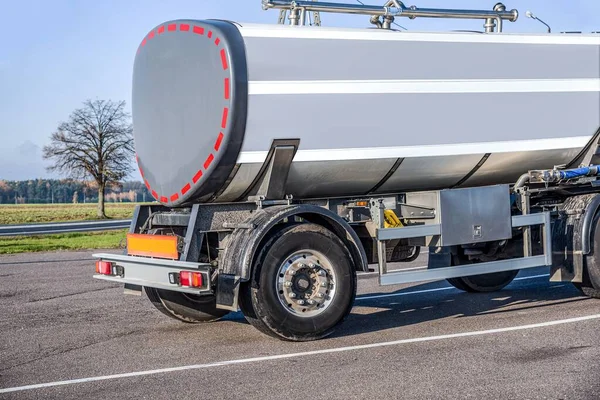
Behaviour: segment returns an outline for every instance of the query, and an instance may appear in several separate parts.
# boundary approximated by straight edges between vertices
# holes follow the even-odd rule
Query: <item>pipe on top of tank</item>
[[[511,22],[517,21],[519,14],[516,9],[507,11],[503,3],[497,3],[492,10],[450,9],[426,8],[419,8],[415,6],[406,7],[400,0],[390,0],[383,6],[345,3],[317,2],[302,0],[262,0],[263,9],[284,9],[305,11],[339,13],[391,17],[406,17],[412,19],[419,17],[430,18],[480,19],[486,20],[486,30],[491,31],[487,28],[491,21],[496,21],[498,25],[498,32],[502,32],[502,21],[507,20]]]

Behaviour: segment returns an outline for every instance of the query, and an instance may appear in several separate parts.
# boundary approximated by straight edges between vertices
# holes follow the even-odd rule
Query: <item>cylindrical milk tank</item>
[[[289,173],[286,192],[298,198],[335,197],[471,186],[513,182],[522,172],[568,163],[577,156],[600,126],[600,37],[596,35],[563,35],[394,32],[385,30],[238,24],[224,21],[176,20],[156,26],[141,42],[135,62],[133,80],[133,117],[135,146],[141,173],[154,198],[170,206],[180,206],[194,202],[243,200],[265,161],[274,139],[299,139],[299,146]]]

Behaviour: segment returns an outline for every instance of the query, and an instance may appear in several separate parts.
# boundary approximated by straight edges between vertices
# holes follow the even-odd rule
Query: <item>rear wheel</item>
[[[592,238],[591,245],[591,250],[589,254],[584,257],[583,278],[581,283],[573,283],[576,288],[583,294],[587,296],[600,299],[600,230],[597,225],[600,223],[600,213],[597,213],[594,219],[593,227],[594,231],[590,233]]]
[[[455,278],[451,278],[447,280],[450,284],[460,290],[473,293],[484,292],[494,292],[502,289],[513,281],[519,271],[505,271],[497,273],[487,274],[465,277]]]
[[[162,313],[172,318],[189,323],[199,323],[216,321],[229,313],[229,311],[216,308],[216,296],[212,295],[197,295],[163,289],[144,287],[145,292],[152,304]],[[154,235],[169,234],[176,234],[180,236],[185,236],[185,232],[180,230],[166,229],[155,229],[147,232]],[[216,258],[218,254],[212,246],[209,250],[211,255],[210,259],[205,253],[200,255],[199,262],[208,262],[212,259]]]
[[[145,291],[148,297],[154,306],[165,315],[178,320],[189,323],[198,323],[215,321],[227,315],[229,311],[216,308],[216,300],[215,296],[201,296],[185,293],[167,290],[145,287]]]
[[[519,272],[519,270],[512,271],[506,271],[495,273],[485,274],[447,279],[448,283],[460,290],[472,293],[481,293],[498,291],[502,289],[512,282]],[[452,265],[459,265],[467,263],[465,262],[461,262],[458,256],[452,256]]]
[[[346,247],[336,235],[322,226],[311,224],[301,224],[288,226],[273,232],[262,245],[255,262],[251,280],[240,287],[240,307],[249,323],[265,334],[278,338],[293,341],[305,341],[319,339],[330,335],[349,313],[354,301],[356,290],[356,277],[350,253]]]

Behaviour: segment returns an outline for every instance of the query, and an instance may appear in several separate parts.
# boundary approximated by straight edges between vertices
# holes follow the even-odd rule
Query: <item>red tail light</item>
[[[203,283],[203,278],[201,273],[197,272],[185,271],[180,271],[180,282],[181,286],[184,286],[198,288],[202,287]]]
[[[113,263],[111,262],[99,260],[100,261],[96,261],[96,273],[104,275],[112,275],[112,271]]]

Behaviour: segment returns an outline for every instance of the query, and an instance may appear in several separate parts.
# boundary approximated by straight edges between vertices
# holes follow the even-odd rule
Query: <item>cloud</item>
[[[3,150],[3,156],[0,160],[0,179],[13,180],[23,180],[39,178],[49,178],[52,174],[48,173],[46,169],[48,163],[43,160],[41,147],[28,140],[5,152]]]

